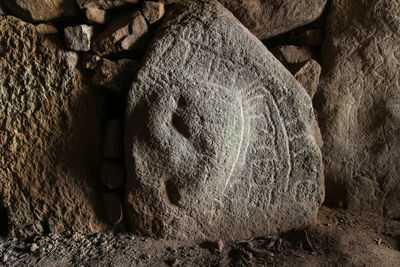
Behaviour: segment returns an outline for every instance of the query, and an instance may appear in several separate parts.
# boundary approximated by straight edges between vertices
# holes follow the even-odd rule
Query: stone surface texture
[[[8,7],[12,14],[25,20],[37,22],[38,21],[45,21],[63,18],[73,16],[77,14],[77,9],[75,5],[75,0],[40,0],[35,1],[29,0],[7,0],[3,3]]]
[[[129,92],[125,123],[125,156],[127,171],[126,206],[127,218],[132,230],[141,234],[158,237],[185,239],[239,239],[274,233],[304,226],[314,220],[323,197],[322,158],[314,136],[314,115],[310,98],[297,81],[273,56],[258,39],[254,36],[217,1],[184,1],[177,4],[168,12]]]
[[[112,21],[100,36],[95,40],[93,49],[97,54],[101,56],[110,54],[122,51],[127,50],[135,49],[135,46],[139,40],[148,30],[147,22],[143,16],[140,11],[136,11],[126,14],[122,15],[116,19]]]
[[[315,53],[310,47],[306,46],[284,45],[280,45],[282,46],[274,47],[271,51],[275,57],[286,66],[299,63],[304,62],[311,59],[315,57]]]
[[[98,189],[102,142],[99,109],[101,105],[100,96],[87,86],[81,76],[75,69],[77,62],[77,54],[59,49],[37,32],[34,25],[27,24],[14,17],[0,17],[0,165],[0,198],[1,206],[7,209],[9,217],[9,234],[28,236],[45,232],[61,232],[70,231],[90,233],[104,230],[102,197]]]
[[[265,39],[291,30],[311,22],[318,18],[322,13],[327,2],[327,0],[252,0],[218,0],[228,9],[254,34],[261,39]]]
[[[328,202],[352,209],[379,213],[391,217],[400,217],[400,137],[400,71],[400,2],[389,0],[346,1],[342,0],[332,0],[328,22],[327,36],[322,51],[322,64],[324,72],[321,81],[319,101],[319,119],[324,141],[323,153],[324,157]]]
[[[80,8],[95,8],[102,9],[106,10],[114,8],[121,7],[131,4],[134,4],[139,2],[139,0],[76,0],[76,1]]]
[[[68,48],[77,51],[88,51],[90,50],[92,34],[93,34],[93,28],[94,27],[83,24],[71,27],[66,27],[64,30],[66,45]]]
[[[311,59],[307,61],[299,64],[299,66],[295,67],[294,76],[306,90],[310,97],[312,99],[318,87],[319,82],[321,73],[321,66],[315,60]]]
[[[142,7],[142,12],[147,21],[151,24],[155,23],[156,22],[162,18],[165,12],[164,8],[164,4],[162,1],[158,2],[148,1],[144,1]]]
[[[87,20],[89,24],[104,24],[106,21],[107,16],[107,12],[104,10],[96,8],[87,8],[85,12],[86,20]]]
[[[58,32],[57,28],[52,24],[50,23],[41,23],[36,25],[36,30],[40,33],[46,35],[53,34],[57,34]]]

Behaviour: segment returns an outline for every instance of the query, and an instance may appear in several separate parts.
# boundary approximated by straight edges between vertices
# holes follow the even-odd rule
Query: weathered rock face
[[[45,21],[57,19],[65,17],[72,16],[76,15],[78,10],[74,0],[42,0],[38,1],[26,0],[13,0],[11,1],[7,0],[3,2],[10,10],[13,14],[25,20],[32,21]]]
[[[262,0],[218,0],[228,9],[254,34],[260,39],[264,39],[286,32],[311,22],[318,18],[322,13],[327,1],[325,0]]]
[[[355,209],[376,212],[392,217],[400,217],[400,177],[399,173],[400,165],[400,72],[400,1],[382,0],[353,1],[333,0],[329,17],[327,38],[322,51],[324,72],[319,100],[322,104],[319,110],[320,125],[324,141],[323,151],[326,171],[328,202],[339,204]]]
[[[97,191],[96,182],[99,178],[100,163],[102,151],[101,146],[102,141],[99,114],[100,101],[99,96],[86,86],[75,68],[77,57],[76,53],[60,50],[46,40],[35,30],[35,26],[23,22],[13,17],[0,17],[0,120],[1,128],[0,163],[0,197],[1,205],[7,209],[9,214],[10,233],[25,236],[41,233],[45,231],[62,232],[69,230],[80,232],[96,232],[105,228],[101,219],[102,205],[102,195]]]
[[[262,43],[243,26],[221,5],[214,1],[186,1],[177,4],[167,15],[129,93],[125,124],[125,146],[127,174],[126,208],[131,229],[141,234],[170,238],[213,238],[236,239],[273,233],[302,226],[314,220],[323,195],[321,156],[313,135],[313,110],[307,93],[293,77],[269,52]]]
[[[106,10],[114,8],[123,6],[129,4],[134,4],[140,2],[137,0],[76,0],[76,1],[80,8],[93,8],[104,9]]]

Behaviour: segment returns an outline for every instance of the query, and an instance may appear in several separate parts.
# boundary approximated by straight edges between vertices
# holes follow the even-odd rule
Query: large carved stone
[[[98,94],[88,87],[75,68],[78,60],[78,54],[57,48],[36,31],[35,26],[10,16],[0,18],[0,198],[1,206],[7,209],[10,234],[28,236],[45,232],[58,232],[73,231],[89,233],[105,230],[105,224],[102,220],[103,207],[101,194],[96,186],[99,180],[102,140],[99,108],[101,101]]]
[[[221,5],[214,1],[183,1],[172,8],[165,19],[129,92],[125,126],[127,178],[126,208],[131,229],[139,233],[151,236],[182,239],[189,238],[215,238],[234,239],[274,233],[303,226],[314,220],[323,195],[321,156],[313,134],[314,115],[310,99],[304,89],[261,43]]]
[[[400,217],[400,140],[399,136],[400,126],[400,13],[400,1],[380,0],[355,1],[333,0],[329,15],[327,36],[322,51],[323,67],[324,71],[320,88],[321,95],[317,98],[322,105],[319,109],[320,124],[324,142],[323,150],[327,182],[327,201],[332,204],[345,206],[351,209],[374,212],[391,217]]]

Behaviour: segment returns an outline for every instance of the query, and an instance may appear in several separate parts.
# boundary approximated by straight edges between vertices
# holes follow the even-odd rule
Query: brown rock
[[[82,24],[77,26],[71,27],[66,27],[64,30],[66,45],[68,48],[77,51],[88,51],[90,50],[92,34],[93,34],[93,27],[91,26],[86,25]]]
[[[106,157],[116,159],[121,157],[122,139],[122,119],[116,119],[111,121],[107,122],[106,128],[106,132],[104,146],[104,157]]]
[[[309,29],[304,31],[303,31],[298,34],[297,38],[299,42],[305,45],[314,46],[319,46],[322,44],[324,35],[323,34],[323,30],[321,29]]]
[[[327,201],[335,206],[341,204],[350,209],[372,212],[392,217],[400,218],[400,177],[399,173],[400,167],[400,74],[399,70],[400,62],[400,2],[391,0],[371,1],[351,1],[333,0],[328,19],[327,35],[322,49],[323,75],[321,81],[319,120],[324,142],[323,152],[324,156],[327,191]]]
[[[36,30],[40,33],[44,35],[53,34],[57,34],[58,32],[57,28],[52,24],[50,23],[42,23],[37,25],[36,26]]]
[[[139,2],[139,0],[76,0],[77,3],[81,9],[88,8],[94,8],[106,10],[118,7],[126,6],[127,5],[134,4]]]
[[[114,62],[103,58],[96,68],[94,76],[92,77],[92,81],[93,85],[103,87],[116,92],[120,93],[124,92],[136,71],[138,66],[139,65],[137,61],[125,59],[119,60]]]
[[[164,8],[164,3],[161,1],[157,2],[149,1],[144,1],[142,7],[142,13],[146,19],[150,24],[152,24],[159,20],[163,17],[165,11]]]
[[[291,73],[294,73],[294,76],[306,90],[310,97],[312,99],[317,89],[321,72],[321,67],[315,60],[311,59],[307,61],[299,64],[298,69]]]
[[[97,67],[101,60],[101,57],[100,57],[96,55],[88,54],[84,54],[82,58],[82,62],[84,67],[87,69],[93,70]]]
[[[103,24],[106,22],[107,12],[101,9],[95,8],[87,8],[85,12],[86,19],[89,24]]]
[[[284,45],[283,46],[279,46],[272,49],[271,50],[275,57],[280,61],[286,66],[303,62],[311,59],[314,57],[314,53],[312,49],[307,46],[306,46]]]
[[[101,179],[103,183],[107,188],[112,189],[119,189],[124,188],[125,184],[125,169],[123,164],[119,162],[109,161],[105,161],[102,166],[101,171]]]
[[[101,55],[105,55],[125,50],[129,50],[134,49],[137,42],[148,30],[147,23],[143,15],[138,11],[122,16],[112,22],[99,37],[95,40],[93,49],[97,54]]]
[[[309,23],[318,18],[321,14],[327,2],[326,0],[251,0],[218,0],[228,9],[254,34],[261,39],[265,39],[288,31]]]
[[[118,196],[114,194],[109,193],[105,193],[103,194],[105,209],[106,207],[107,216],[110,224],[116,225],[117,224],[121,222],[123,218],[123,208],[120,200]]]
[[[101,99],[96,90],[90,89],[75,67],[78,57],[76,53],[59,49],[37,32],[35,27],[11,16],[0,18],[0,52],[1,56],[0,73],[0,123],[1,127],[0,144],[0,196],[1,206],[7,209],[9,217],[10,234],[28,236],[48,232],[62,233],[66,231],[89,233],[101,231],[106,229],[102,214],[101,195],[97,188],[102,149],[101,118]]]
[[[25,20],[30,21],[45,21],[63,18],[73,16],[77,14],[77,10],[75,7],[75,0],[42,0],[38,1],[26,0],[7,0],[3,2],[8,8],[12,14]]]

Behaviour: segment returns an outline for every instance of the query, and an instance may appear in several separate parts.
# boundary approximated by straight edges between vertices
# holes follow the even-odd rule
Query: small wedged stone
[[[123,210],[122,203],[119,196],[115,194],[109,193],[104,193],[103,195],[104,203],[109,223],[113,225],[115,225],[119,223],[123,220]]]
[[[96,8],[87,8],[85,12],[86,19],[89,24],[104,24],[106,21],[107,16],[107,12],[104,10]]]
[[[295,75],[294,76],[306,90],[310,97],[312,99],[318,87],[320,77],[321,73],[321,66],[315,60],[311,59],[307,61],[302,63],[300,63],[298,67],[297,65],[295,68],[296,69],[291,72]]]
[[[315,57],[315,54],[311,48],[307,46],[284,45],[283,45],[271,49],[271,51],[280,62],[286,66],[303,62],[311,59]]]
[[[165,10],[164,9],[164,3],[161,1],[156,2],[154,1],[144,1],[142,5],[142,13],[143,15],[150,24],[152,24],[156,22],[162,18],[164,14]]]
[[[75,6],[75,0],[42,0],[38,1],[26,0],[5,0],[4,3],[11,13],[16,16],[27,21],[36,22],[53,20],[57,20],[68,17],[74,16],[78,14],[78,10]]]
[[[99,56],[86,53],[85,53],[82,58],[82,63],[85,68],[90,70],[94,70],[97,67],[101,60],[101,56],[100,58]]]
[[[107,122],[104,146],[104,157],[116,159],[121,158],[122,154],[121,147],[122,149],[122,129],[123,123],[122,119],[117,119]]]
[[[102,166],[101,171],[101,179],[103,183],[107,188],[112,189],[119,189],[124,188],[125,184],[125,169],[122,163],[113,161],[105,161]]]
[[[98,86],[114,91],[118,93],[123,93],[127,88],[128,84],[131,80],[133,76],[136,72],[139,65],[137,61],[133,60],[123,59],[116,61],[115,62],[107,59],[102,59],[98,64],[95,70],[95,74],[92,78],[93,85]]]
[[[148,30],[147,22],[139,10],[135,12],[123,15],[112,21],[111,23],[104,31],[95,41],[93,47],[93,51],[101,56],[118,52],[126,50],[130,50],[135,48],[136,43]]]
[[[317,29],[310,29],[303,31],[298,34],[297,39],[301,44],[307,45],[315,47],[315,46],[319,46],[322,44],[324,35],[323,33],[323,29],[319,28]]]
[[[95,8],[100,9],[107,10],[128,5],[135,4],[139,2],[139,0],[76,0],[76,1],[78,5],[81,9],[88,8]]]
[[[57,34],[58,32],[57,28],[52,24],[50,23],[42,23],[37,25],[36,26],[36,30],[40,33],[44,35],[53,34]]]
[[[160,238],[225,240],[244,239],[256,236],[273,234],[304,226],[314,221],[323,198],[323,178],[321,154],[315,139],[314,114],[311,101],[306,92],[290,73],[282,66],[258,39],[233,17],[231,13],[216,1],[201,0],[176,3],[166,14],[156,37],[149,49],[129,92],[125,121],[125,158],[127,173],[125,207],[130,228],[137,233]]]
[[[73,27],[66,27],[64,30],[66,45],[69,49],[77,51],[89,51],[91,46],[91,40],[93,33],[93,28],[94,27],[83,24],[82,25],[78,25]]]

